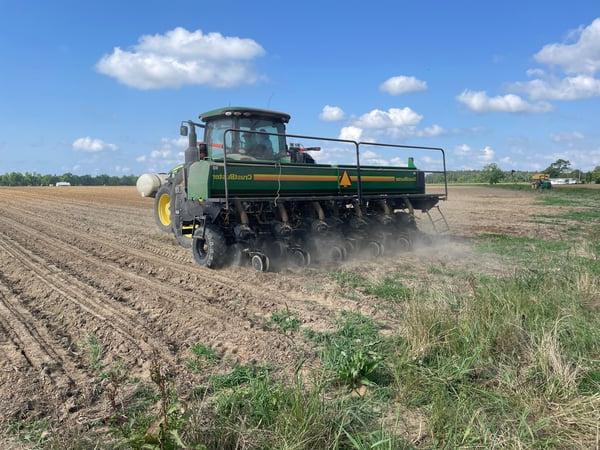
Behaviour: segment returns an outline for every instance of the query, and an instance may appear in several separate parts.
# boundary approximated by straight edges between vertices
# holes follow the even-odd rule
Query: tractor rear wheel
[[[171,209],[171,189],[169,185],[162,185],[156,194],[154,204],[154,214],[157,225],[162,232],[172,232]]]
[[[194,234],[192,242],[192,251],[195,262],[201,266],[209,268],[219,268],[225,263],[227,256],[227,247],[225,238],[222,232],[216,225],[207,223],[204,228],[204,236],[202,236],[202,227],[199,227]]]

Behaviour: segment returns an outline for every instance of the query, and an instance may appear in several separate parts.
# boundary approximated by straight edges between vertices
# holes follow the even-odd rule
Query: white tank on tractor
[[[142,197],[154,197],[159,188],[164,184],[168,177],[168,174],[164,173],[147,173],[140,176],[137,180],[136,184],[136,188]]]

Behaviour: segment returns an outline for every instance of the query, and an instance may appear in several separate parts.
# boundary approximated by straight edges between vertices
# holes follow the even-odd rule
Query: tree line
[[[550,178],[573,178],[579,180],[583,183],[593,183],[600,184],[600,166],[596,166],[593,170],[587,172],[572,168],[571,164],[568,160],[560,159],[551,164],[542,171],[524,171],[514,170],[506,171],[501,169],[497,164],[493,163],[486,165],[482,170],[456,170],[447,172],[447,177],[448,183],[484,183],[495,184],[501,182],[513,183],[528,182],[532,181],[532,176],[537,173],[543,173],[548,174]],[[426,181],[429,183],[444,183],[444,178],[443,174],[427,174]]]
[[[137,175],[132,175],[114,176],[105,174],[97,175],[77,175],[70,173],[65,173],[61,175],[57,175],[33,173],[27,172],[23,173],[19,172],[11,172],[0,175],[0,186],[43,186],[54,185],[58,182],[67,182],[75,186],[131,186],[135,185],[137,179]]]

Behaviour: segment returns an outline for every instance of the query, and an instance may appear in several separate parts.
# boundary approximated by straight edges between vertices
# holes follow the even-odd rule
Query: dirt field
[[[318,362],[311,348],[266,325],[272,312],[287,308],[300,316],[303,328],[327,330],[340,310],[357,310],[393,327],[394,316],[380,309],[375,301],[346,297],[328,276],[332,268],[309,269],[304,273],[257,273],[249,269],[208,270],[194,266],[190,252],[177,246],[173,238],[157,231],[151,212],[152,200],[139,198],[134,188],[8,188],[0,189],[0,416],[8,419],[30,415],[85,424],[102,418],[106,399],[100,398],[85,346],[86,339],[94,335],[101,344],[105,363],[120,361],[139,378],[148,377],[150,360],[156,358],[180,372],[192,345],[201,342],[217,350],[228,361],[246,363],[255,361],[273,366],[283,375],[291,373],[299,360],[304,360],[306,370]],[[436,247],[375,262],[348,262],[349,267],[364,266],[365,272],[376,274],[403,268],[425,273],[428,266],[436,263],[468,265],[492,271],[501,270],[492,259],[471,258],[470,238],[482,232],[559,237],[561,231],[530,219],[548,208],[536,204],[530,193],[486,188],[451,187],[450,200],[442,205],[451,226],[451,238]]]

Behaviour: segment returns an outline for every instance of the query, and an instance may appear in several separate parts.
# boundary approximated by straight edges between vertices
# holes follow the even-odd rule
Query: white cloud
[[[531,69],[527,69],[526,72],[527,76],[530,77],[538,77],[545,76],[545,71],[539,68],[533,68]]]
[[[112,53],[103,56],[96,65],[96,69],[101,73],[115,78],[123,84],[139,89],[177,88],[186,85],[207,85],[217,87],[230,87],[257,82],[258,78],[252,66],[252,60],[264,54],[264,48],[254,40],[227,36],[217,33],[204,33],[200,30],[191,32],[184,28],[178,27],[163,34],[143,35],[131,50],[123,50],[119,47],[115,47]]]
[[[172,153],[170,149],[161,149],[157,150],[153,150],[150,154],[150,159],[163,159],[167,158],[172,155],[170,154]]]
[[[433,137],[438,136],[445,133],[446,131],[444,128],[436,124],[433,125],[419,130],[415,130],[415,135],[421,137]]]
[[[466,144],[462,144],[455,147],[453,153],[460,159],[476,160],[482,163],[488,163],[494,160],[495,156],[495,152],[490,146],[486,146],[480,150],[475,150],[470,146]]]
[[[121,166],[117,165],[115,168],[115,170],[117,173],[121,173],[126,174],[131,172],[131,169],[128,167]]]
[[[545,45],[534,57],[538,62],[552,66],[558,66],[569,73],[585,73],[592,74],[600,70],[600,18],[596,18],[589,26],[580,28],[571,33],[571,37],[576,38],[576,42],[571,44],[555,43]]]
[[[160,146],[149,153],[145,155],[140,155],[134,159],[139,163],[147,163],[147,166],[155,170],[163,171],[179,163],[183,162],[184,156],[184,152],[180,150],[188,146],[187,137],[179,137],[174,139],[166,138],[161,138]]]
[[[556,43],[545,45],[534,57],[538,62],[551,67],[558,67],[569,75],[562,77],[551,74],[547,75],[543,69],[528,69],[527,76],[536,78],[529,81],[517,82],[509,85],[509,90],[526,94],[533,100],[574,100],[600,96],[600,80],[593,75],[600,70],[600,18],[596,18],[588,27],[581,27],[571,32],[569,37],[576,41],[570,44]]]
[[[524,82],[517,82],[510,85],[510,89],[519,92],[526,93],[532,100],[572,100],[600,96],[600,79],[587,75],[577,75],[570,77],[566,77],[562,79],[551,77],[544,79],[536,79]]]
[[[355,147],[351,144],[337,143],[333,145],[340,145],[337,147],[330,147],[327,145],[332,143],[324,143],[320,151],[307,151],[314,158],[317,163],[326,164],[355,164]]]
[[[586,137],[582,133],[575,131],[571,132],[554,133],[550,135],[552,141],[557,143],[570,142],[582,140]]]
[[[341,108],[337,106],[325,105],[319,115],[319,118],[324,121],[336,121],[343,120],[345,116],[344,112]]]
[[[471,154],[472,150],[470,146],[466,144],[461,144],[454,149],[454,152],[459,156],[467,156]]]
[[[417,127],[424,117],[408,107],[403,108],[391,108],[387,110],[374,109],[361,115],[350,122],[348,126],[344,127],[340,132],[340,138],[354,140],[361,140],[365,142],[373,142],[392,139],[403,139],[413,137],[423,137],[425,138],[438,136],[447,132],[444,128],[437,124],[422,128]]]
[[[481,151],[477,158],[480,161],[486,163],[492,162],[495,156],[495,151],[489,146],[485,146]]]
[[[427,90],[427,83],[412,76],[394,76],[383,82],[379,87],[382,92],[386,92],[392,95],[398,95],[411,92],[422,91]]]
[[[363,131],[361,128],[354,126],[346,126],[348,127],[343,127],[340,131],[338,138],[341,139],[356,141],[360,141]]]
[[[468,108],[476,113],[495,112],[524,113],[538,113],[547,112],[552,109],[551,105],[545,102],[532,103],[525,100],[519,96],[514,94],[499,95],[490,98],[485,91],[478,91],[466,90],[457,97],[458,101],[464,104]]]
[[[375,109],[360,116],[355,125],[363,128],[372,129],[396,128],[416,125],[424,118],[408,107],[403,108],[391,108],[386,111]]]
[[[116,150],[118,147],[114,144],[108,143],[96,138],[92,138],[88,136],[76,139],[72,144],[73,150],[80,151],[89,153],[93,153],[100,152],[106,150]]]

